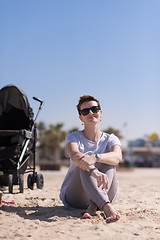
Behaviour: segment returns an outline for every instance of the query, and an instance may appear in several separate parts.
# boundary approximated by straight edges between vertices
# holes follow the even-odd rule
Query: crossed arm
[[[96,178],[98,187],[102,185],[102,188],[108,188],[108,180],[107,175],[101,172],[97,169],[95,168],[94,164],[97,162],[97,159],[95,155],[94,154],[89,156],[87,156],[82,153],[78,150],[77,144],[73,142],[69,142],[66,146],[66,152],[68,156],[69,156],[76,166],[84,170],[89,172],[92,171],[91,175],[95,178]],[[121,147],[118,145],[114,145],[110,150],[110,152],[101,154],[101,159],[99,160],[98,161],[99,162],[110,165],[116,165],[121,162],[122,162],[122,156]]]

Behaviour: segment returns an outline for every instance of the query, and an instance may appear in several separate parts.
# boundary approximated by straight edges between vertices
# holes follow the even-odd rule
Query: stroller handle
[[[34,122],[35,122],[38,116],[40,110],[41,110],[44,103],[41,99],[34,97],[33,98],[33,99],[41,103],[40,104],[38,111],[34,120]]]
[[[41,99],[34,97],[33,98],[34,100],[39,101],[42,105],[43,103],[43,101]]]
[[[33,97],[33,99],[40,102],[40,109],[41,109],[44,103],[42,100],[36,97]]]

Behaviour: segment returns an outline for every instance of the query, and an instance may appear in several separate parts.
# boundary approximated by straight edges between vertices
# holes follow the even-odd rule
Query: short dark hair
[[[101,109],[99,101],[97,99],[90,95],[85,95],[81,96],[78,103],[77,108],[79,115],[81,115],[81,108],[80,110],[81,105],[85,102],[93,101],[97,102],[98,105],[100,109]]]

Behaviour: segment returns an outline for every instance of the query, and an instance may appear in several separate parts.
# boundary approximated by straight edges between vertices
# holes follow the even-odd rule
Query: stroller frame
[[[30,124],[30,129],[10,130],[0,130],[0,135],[2,138],[7,136],[7,137],[11,136],[13,138],[11,139],[18,138],[18,143],[13,152],[12,153],[12,148],[11,151],[7,152],[7,156],[5,160],[5,151],[0,151],[0,164],[2,163],[2,168],[0,168],[0,185],[3,186],[8,186],[9,188],[9,193],[13,193],[13,185],[19,185],[20,193],[23,193],[24,189],[23,177],[24,173],[30,173],[32,174],[28,174],[27,181],[27,187],[33,190],[35,182],[37,184],[37,188],[42,189],[43,187],[44,181],[43,176],[41,173],[37,173],[36,170],[36,150],[37,132],[37,128],[36,121],[40,111],[41,110],[43,105],[43,101],[38,98],[34,97],[32,98],[40,103],[35,119],[30,119],[32,120]],[[13,85],[8,85],[6,86],[0,90],[0,93],[4,89],[11,88],[15,88],[23,94],[25,94],[20,89]],[[33,155],[33,166],[31,167],[28,163],[29,158],[31,157],[31,152]],[[31,111],[32,111],[32,110],[29,105],[27,97],[25,95],[27,103]],[[10,164],[10,167],[6,166],[5,165],[5,161]],[[21,148],[21,151],[18,149]],[[31,113],[33,116],[33,112]]]

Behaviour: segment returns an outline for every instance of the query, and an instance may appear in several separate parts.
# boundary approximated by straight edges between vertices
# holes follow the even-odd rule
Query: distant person
[[[102,112],[99,101],[92,96],[88,95],[83,95],[80,99],[77,107],[80,119],[84,125],[83,131],[76,131],[67,135],[66,140],[66,154],[70,159],[70,166],[61,187],[60,197],[65,207],[72,209],[76,208],[87,209],[83,215],[84,218],[92,218],[98,209],[104,211],[107,222],[119,220],[120,216],[113,208],[112,204],[116,199],[118,195],[118,183],[116,177],[116,170],[115,166],[122,161],[121,145],[119,140],[115,135],[102,132],[99,128],[99,123],[102,117]]]

